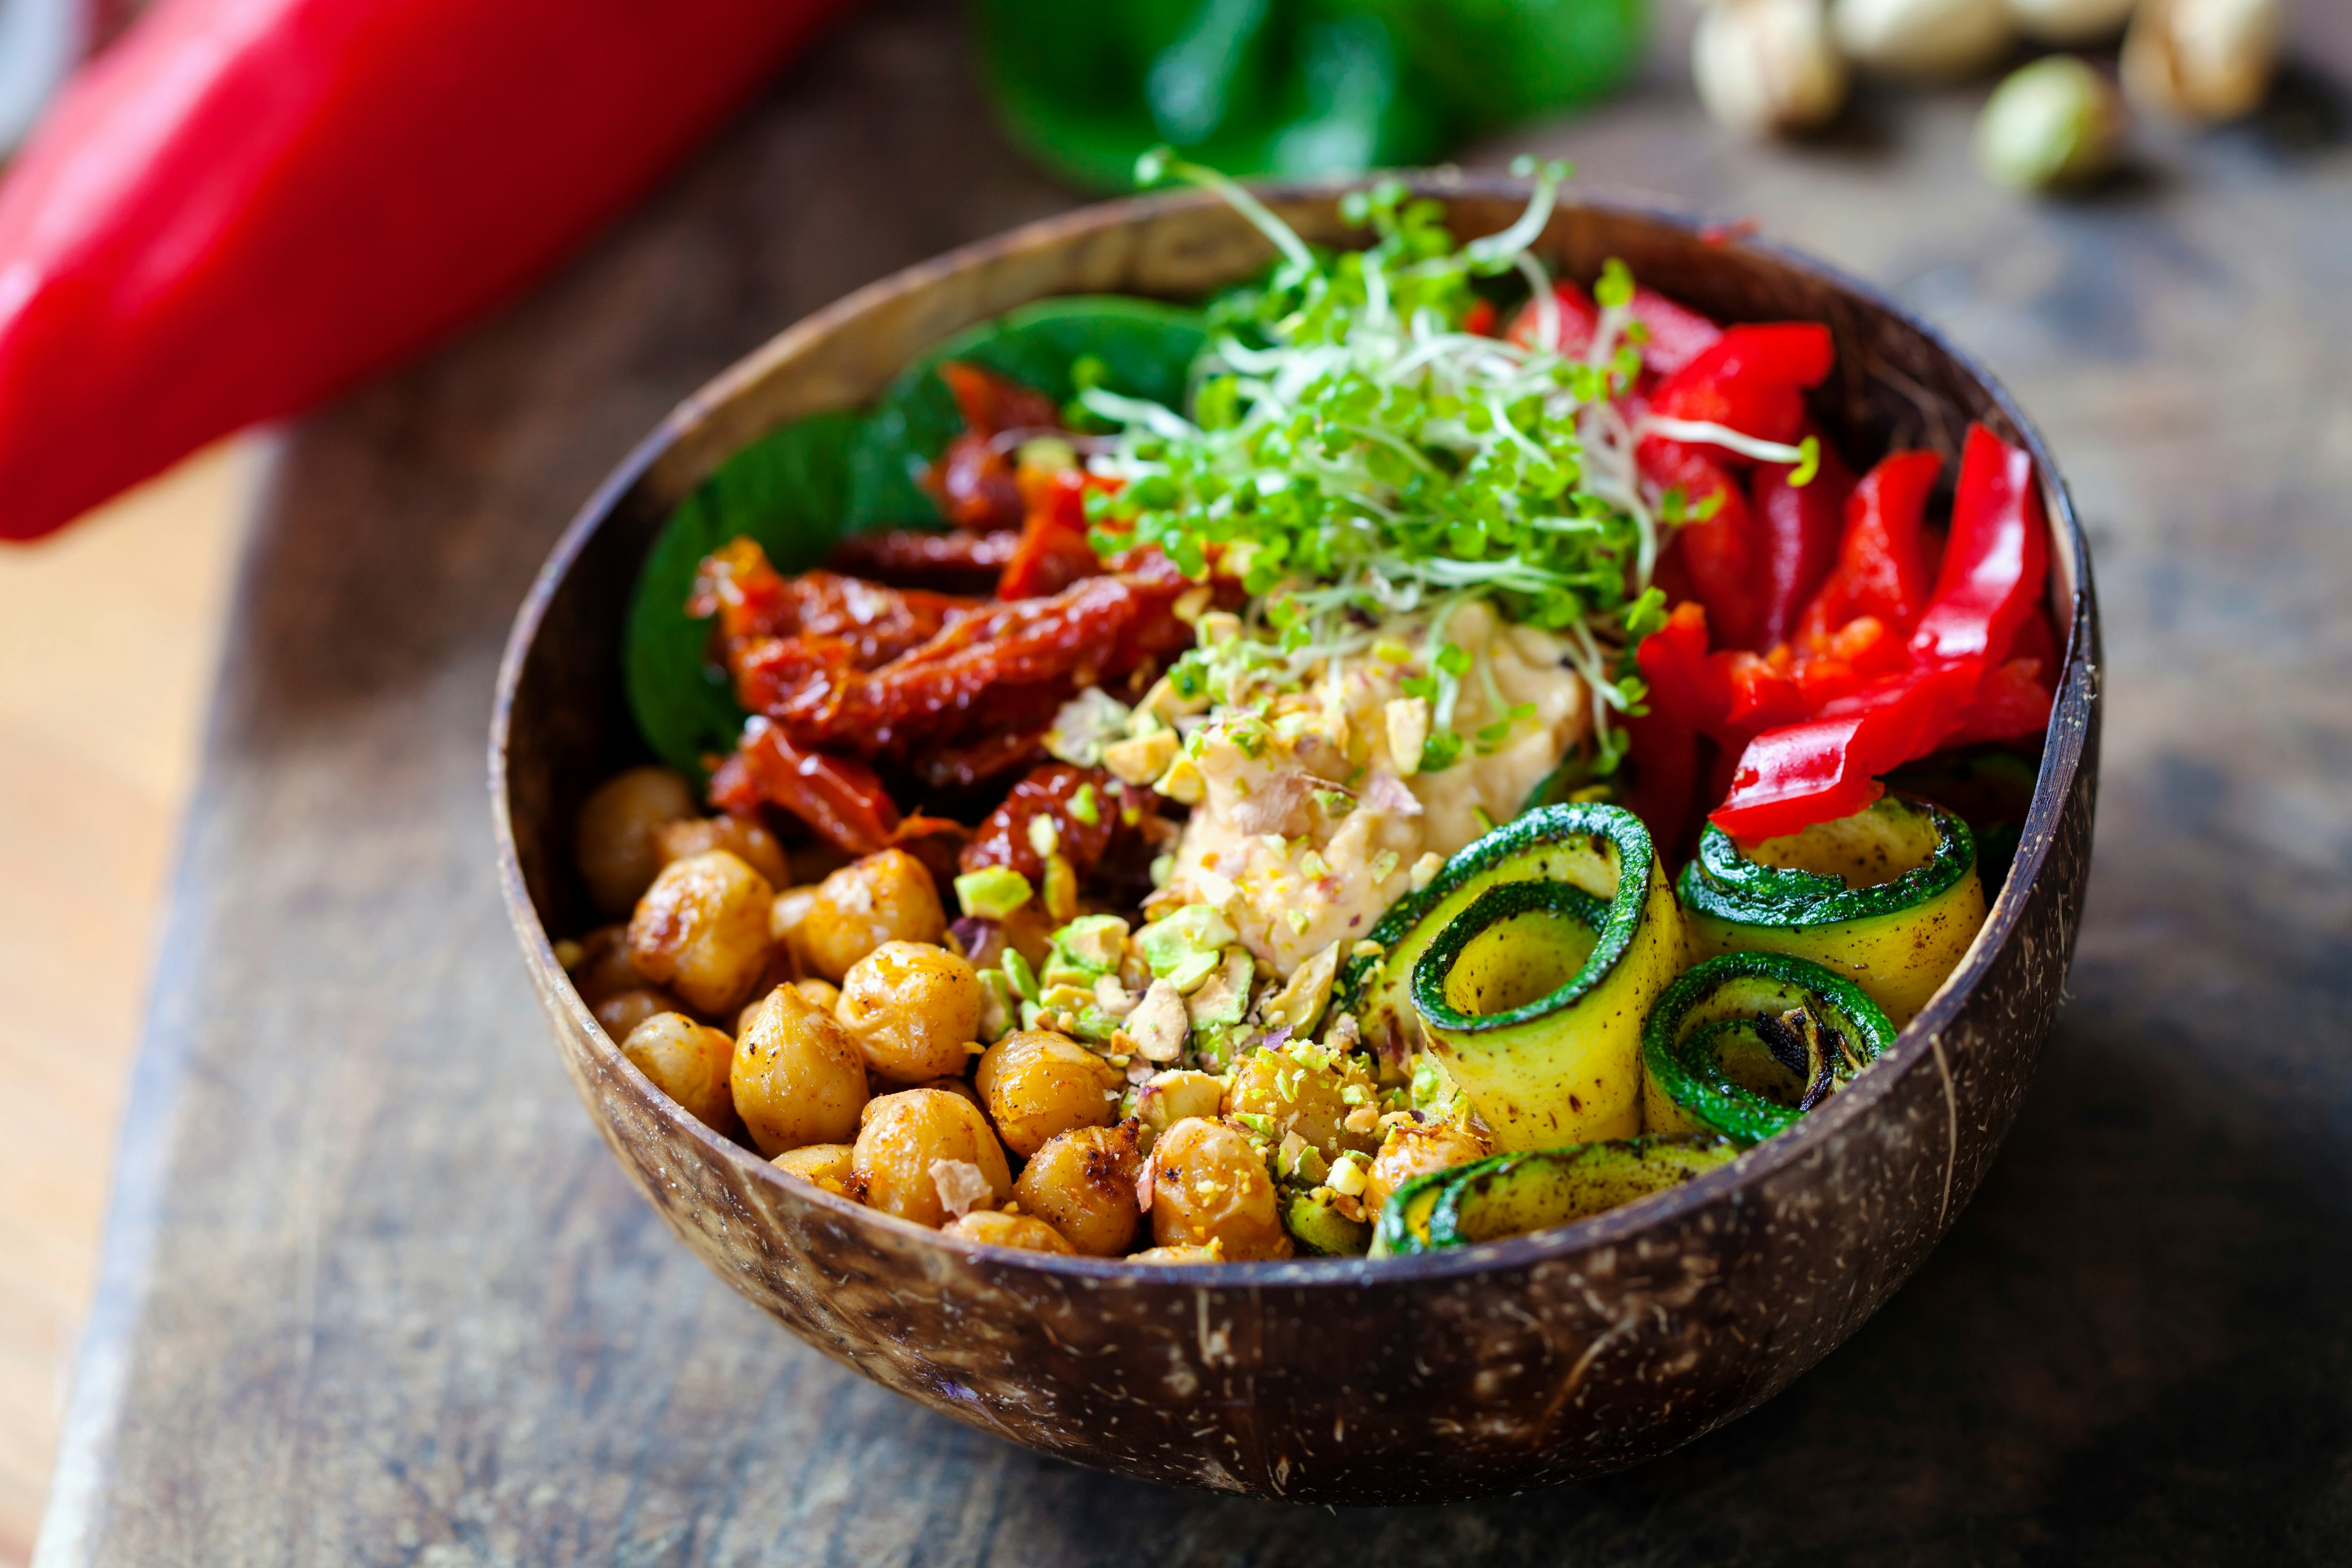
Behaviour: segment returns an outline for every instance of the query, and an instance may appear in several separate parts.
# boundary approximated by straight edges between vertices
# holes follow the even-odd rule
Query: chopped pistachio
[[[1045,874],[1044,904],[1049,918],[1066,921],[1076,912],[1076,881],[1075,872],[1068,859],[1058,852],[1047,857]]]
[[[1163,1063],[1179,1059],[1191,1029],[1182,994],[1171,979],[1156,979],[1127,1018],[1125,1026],[1139,1053],[1150,1061]]]
[[[953,888],[965,914],[990,920],[1003,920],[1028,902],[1034,891],[1025,876],[1010,867],[997,865],[961,875],[954,879]]]
[[[1207,784],[1197,764],[1190,756],[1179,755],[1153,786],[1157,793],[1188,805],[1198,805],[1205,796]]]
[[[1058,821],[1049,813],[1040,813],[1030,817],[1026,825],[1027,841],[1034,851],[1041,857],[1050,856],[1058,848],[1060,837]]]
[[[1384,724],[1391,759],[1399,775],[1410,775],[1419,769],[1432,728],[1432,716],[1429,702],[1423,697],[1391,699],[1383,704]]]
[[[1007,946],[1002,960],[1002,969],[1015,994],[1027,1001],[1035,1002],[1040,994],[1039,980],[1030,963],[1017,949]]]
[[[1179,752],[1179,739],[1175,730],[1164,728],[1106,744],[1102,752],[1102,763],[1115,775],[1129,784],[1147,784],[1167,773]]]

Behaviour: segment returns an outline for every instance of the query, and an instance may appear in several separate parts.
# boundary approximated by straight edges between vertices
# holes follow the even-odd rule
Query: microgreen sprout
[[[1415,633],[1427,659],[1404,689],[1429,700],[1433,722],[1422,766],[1447,766],[1465,744],[1450,726],[1470,656],[1443,635],[1447,618],[1465,603],[1490,599],[1507,619],[1557,633],[1591,688],[1602,753],[1613,757],[1609,718],[1638,707],[1641,692],[1622,650],[1662,615],[1650,581],[1664,530],[1712,512],[1644,489],[1633,459],[1642,435],[1708,442],[1809,475],[1819,454],[1692,421],[1649,421],[1637,430],[1616,401],[1642,368],[1631,272],[1612,259],[1593,289],[1601,314],[1591,346],[1576,361],[1556,353],[1558,313],[1548,272],[1532,250],[1554,212],[1565,164],[1526,165],[1537,183],[1526,211],[1504,230],[1460,244],[1446,227],[1444,206],[1389,178],[1344,197],[1340,216],[1371,236],[1360,251],[1312,247],[1263,203],[1226,177],[1160,149],[1138,163],[1139,184],[1179,179],[1219,195],[1265,237],[1278,258],[1265,277],[1211,307],[1212,340],[1192,374],[1189,414],[1085,385],[1077,403],[1118,432],[1090,466],[1123,487],[1088,510],[1102,549],[1152,542],[1195,576],[1216,559],[1255,601],[1240,630],[1185,655],[1176,686],[1241,704],[1297,684],[1319,665],[1359,654],[1402,664],[1400,632]],[[1527,282],[1538,318],[1535,347],[1467,331],[1464,322],[1491,280],[1517,272]],[[1490,701],[1502,717],[1474,738],[1492,749],[1524,715]]]

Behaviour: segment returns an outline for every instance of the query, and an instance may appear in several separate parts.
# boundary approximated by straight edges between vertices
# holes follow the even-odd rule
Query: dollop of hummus
[[[1247,710],[1213,709],[1187,746],[1204,787],[1181,837],[1169,879],[1153,904],[1207,903],[1221,909],[1252,954],[1284,976],[1329,944],[1361,940],[1390,905],[1425,881],[1444,858],[1517,814],[1532,791],[1586,737],[1590,695],[1557,637],[1502,620],[1489,605],[1474,601],[1447,617],[1441,635],[1470,656],[1450,728],[1464,740],[1459,758],[1437,771],[1421,772],[1419,748],[1431,725],[1426,701],[1407,696],[1403,682],[1426,674],[1427,636],[1418,626],[1401,631],[1386,648],[1328,661],[1309,673],[1303,688]],[[1507,718],[1507,730],[1478,737]]]

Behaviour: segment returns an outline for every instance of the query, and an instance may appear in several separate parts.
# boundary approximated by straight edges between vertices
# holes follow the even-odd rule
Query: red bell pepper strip
[[[1794,443],[1806,423],[1802,392],[1825,379],[1834,362],[1834,342],[1827,327],[1811,321],[1732,326],[1713,344],[1660,384],[1649,405],[1653,418],[1711,423],[1770,442]],[[1639,449],[1646,457],[1658,447],[1678,444],[1672,437],[1653,434],[1643,439]],[[1718,460],[1745,468],[1751,459],[1719,447],[1706,447]]]
[[[1971,425],[1964,446],[1949,536],[1934,594],[1913,632],[1912,649],[1922,659],[1976,658],[1990,666],[2002,659],[2029,617],[2044,602],[2049,567],[2049,530],[2029,454],[2009,446],[1982,425]]]
[[[1673,376],[1720,340],[1724,331],[1708,318],[1646,287],[1636,287],[1631,304],[1632,316],[1645,327],[1648,336],[1642,346],[1644,366],[1662,376]]]
[[[232,428],[299,410],[404,357],[522,287],[645,189],[846,3],[840,0],[163,0],[68,87],[0,185],[0,538],[36,538]]]
[[[1738,840],[1753,842],[1852,814],[1876,797],[1876,776],[1966,734],[2030,723],[2035,711],[2046,724],[2049,705],[2040,700],[2038,659],[1993,664],[2032,623],[2045,590],[2048,562],[2046,526],[2028,457],[1978,426],[1970,428],[1955,500],[1952,535],[1944,568],[1908,647],[1909,667],[1825,704],[1815,720],[1759,733],[1743,752],[1727,796],[1710,818]]]
[[[1801,488],[1789,484],[1790,465],[1760,465],[1749,481],[1755,544],[1763,582],[1762,612],[1757,636],[1758,646],[1768,648],[1794,637],[1801,615],[1837,561],[1846,506],[1857,482],[1851,471],[1820,431],[1806,431],[1820,442],[1818,472]]]
[[[1724,805],[1709,815],[1715,824],[1744,844],[1789,834],[1862,810],[1884,792],[1877,778],[1901,763],[1926,754],[1940,745],[1971,691],[1977,673],[1972,668],[1916,667],[1828,705],[1816,719],[1759,733],[1741,753]]]
[[[1668,376],[1679,371],[1723,337],[1722,330],[1708,319],[1652,289],[1637,286],[1630,304],[1631,316],[1646,330],[1641,347],[1643,367],[1656,376]],[[1551,349],[1569,358],[1581,358],[1588,353],[1599,325],[1600,309],[1588,293],[1572,280],[1561,280],[1554,286],[1557,329]],[[1535,346],[1540,327],[1540,311],[1533,301],[1519,309],[1506,334],[1508,341],[1522,347]]]
[[[1685,581],[1706,609],[1721,646],[1753,648],[1765,621],[1765,582],[1754,522],[1745,493],[1711,448],[1666,442],[1645,455],[1644,472],[1654,483],[1683,493],[1685,514],[1708,514],[1678,526],[1662,555],[1661,574],[1670,581]]]
[[[1736,734],[1726,723],[1733,695],[1726,669],[1708,653],[1707,613],[1701,604],[1686,601],[1674,606],[1664,627],[1644,638],[1635,649],[1636,664],[1648,689],[1648,706],[1690,731],[1724,740]]]
[[[1810,647],[1822,647],[1846,624],[1862,616],[1871,616],[1900,636],[1910,632],[1929,594],[1931,580],[1925,560],[1924,517],[1926,503],[1941,467],[1941,458],[1931,451],[1897,453],[1881,460],[1856,486],[1849,501],[1835,565],[1807,606],[1795,632],[1798,643]]]

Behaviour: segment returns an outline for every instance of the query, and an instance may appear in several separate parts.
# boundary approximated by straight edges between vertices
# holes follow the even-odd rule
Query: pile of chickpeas
[[[1366,1201],[1372,1205],[1413,1175],[1486,1151],[1449,1128],[1349,1126],[1338,1079],[1324,1086],[1268,1052],[1225,1076],[1164,1070],[1139,1084],[1083,1043],[1046,1029],[1014,1030],[982,1045],[987,994],[973,965],[949,942],[947,914],[931,874],[913,855],[893,848],[833,868],[817,882],[793,886],[788,852],[761,826],[739,817],[700,817],[690,785],[675,772],[646,766],[619,774],[591,795],[578,820],[577,864],[593,900],[609,915],[628,917],[558,948],[577,989],[626,1056],[660,1089],[716,1132],[749,1143],[785,1175],[970,1242],[1101,1257],[1130,1255],[1138,1261],[1274,1258],[1293,1253],[1266,1155],[1234,1115],[1245,1111],[1318,1146],[1378,1149]]]

